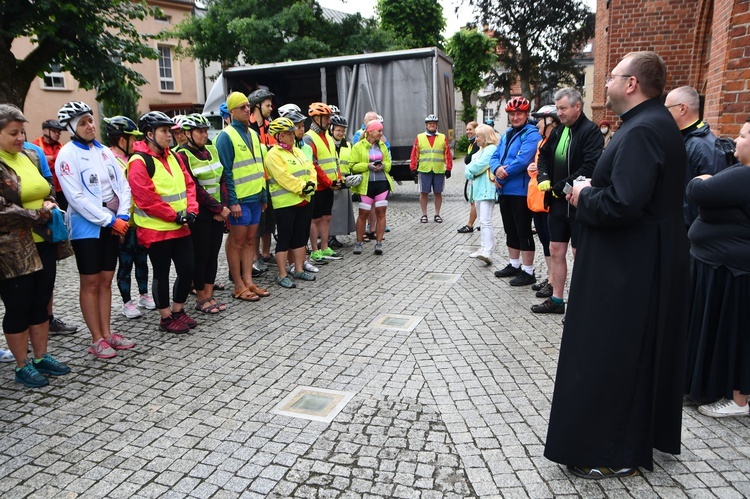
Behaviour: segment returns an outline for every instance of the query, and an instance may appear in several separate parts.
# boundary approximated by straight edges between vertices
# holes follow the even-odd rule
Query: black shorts
[[[269,234],[273,234],[276,228],[276,224],[274,210],[271,202],[269,201],[266,206],[266,210],[262,212],[258,229],[258,235]]]
[[[390,190],[390,186],[387,180],[380,180],[376,181],[371,181],[368,183],[367,192],[366,196],[373,198],[382,193]]]
[[[105,271],[115,271],[119,253],[119,237],[111,234],[111,229],[107,227],[101,228],[99,238],[76,239],[71,241],[74,251],[79,274],[84,275],[95,275]]]
[[[43,266],[42,270],[29,274],[0,281],[0,295],[5,307],[5,312],[3,318],[3,333],[8,334],[17,334],[27,330],[30,326],[42,324],[49,320],[47,306],[52,295],[56,274],[56,260],[57,252],[56,245],[44,242],[35,244]]]
[[[334,198],[333,197],[333,190],[329,189],[326,189],[321,191],[316,191],[313,197],[312,220],[318,219],[324,216],[331,216]]]
[[[570,206],[570,211],[559,209],[555,210],[552,206],[548,215],[548,223],[550,238],[550,242],[561,242],[566,243],[570,242],[573,248],[577,247],[578,238],[580,230],[580,224],[575,221],[575,209]]]
[[[309,237],[312,208],[309,203],[303,206],[295,206],[280,208],[276,210],[277,227],[277,243],[275,249],[276,253],[292,250],[306,246]]]

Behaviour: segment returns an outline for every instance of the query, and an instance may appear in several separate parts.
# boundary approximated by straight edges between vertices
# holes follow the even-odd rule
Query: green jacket
[[[351,189],[354,194],[366,195],[368,187],[370,171],[368,167],[369,161],[369,151],[371,144],[366,140],[361,140],[352,147],[348,160],[350,169],[352,174],[361,174],[363,178],[361,183]],[[386,178],[389,183],[389,189],[393,193],[393,180],[390,174],[391,166],[391,157],[385,144],[380,140],[379,147],[383,155],[382,161]]]

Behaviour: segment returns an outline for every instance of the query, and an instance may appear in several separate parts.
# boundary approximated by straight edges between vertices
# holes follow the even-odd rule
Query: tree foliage
[[[488,96],[494,100],[510,96],[510,87],[519,80],[523,96],[531,100],[544,93],[564,85],[574,85],[583,70],[574,60],[586,42],[594,33],[594,15],[581,0],[548,0],[543,3],[531,0],[469,0],[481,22],[492,28],[499,47],[497,62],[499,66],[493,72],[490,80],[502,95]]]
[[[241,63],[250,64],[267,63],[388,50],[395,46],[395,38],[390,34],[379,30],[374,20],[364,19],[358,14],[348,16],[339,24],[325,18],[321,8],[316,0],[279,0],[272,2],[261,0],[214,0],[209,3],[206,15],[185,20],[178,25],[172,34],[184,42],[180,48],[180,53],[190,56],[206,64],[213,61],[219,62],[225,67]]]
[[[484,87],[484,76],[492,71],[496,57],[494,52],[495,42],[484,34],[472,29],[461,29],[449,39],[446,47],[447,53],[452,57],[454,64],[454,85],[461,92],[463,108],[461,120],[465,123],[472,121],[476,115],[476,106],[472,105],[471,99],[472,93]]]
[[[22,108],[29,88],[34,78],[50,70],[54,64],[59,64],[62,71],[69,71],[83,89],[97,89],[97,99],[106,99],[107,95],[122,87],[137,92],[137,87],[147,83],[140,74],[123,63],[136,63],[157,57],[156,51],[144,43],[150,36],[138,33],[131,21],[153,15],[155,11],[144,4],[122,0],[4,0],[0,20],[0,72],[4,75],[0,82],[0,101],[12,103]],[[21,60],[10,50],[15,39],[28,36],[34,44],[33,50]]]
[[[377,9],[381,23],[381,28],[394,34],[400,42],[400,48],[416,48],[436,46],[442,48],[443,42],[442,32],[446,24],[441,4],[436,0],[378,0]]]

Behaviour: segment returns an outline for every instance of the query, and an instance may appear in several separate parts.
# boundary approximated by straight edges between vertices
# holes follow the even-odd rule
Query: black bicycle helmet
[[[264,89],[259,89],[250,93],[248,96],[249,103],[253,108],[268,99],[273,99],[274,94],[268,90]]]
[[[331,117],[330,125],[331,127],[336,126],[340,126],[346,128],[348,128],[348,124],[347,120],[343,117],[339,115],[335,115]]]
[[[151,111],[141,116],[139,120],[138,127],[141,132],[145,135],[148,131],[152,131],[161,126],[166,126],[171,129],[175,124],[174,120],[161,111]]]
[[[105,124],[105,131],[108,137],[117,137],[127,135],[138,137],[142,136],[142,134],[138,129],[135,123],[129,118],[125,116],[116,116],[109,118],[104,118]]]
[[[59,121],[50,119],[51,120],[45,120],[42,124],[42,129],[49,129],[63,131],[65,128]]]

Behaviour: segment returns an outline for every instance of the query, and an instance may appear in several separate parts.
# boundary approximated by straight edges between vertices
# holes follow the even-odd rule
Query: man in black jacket
[[[563,126],[557,126],[541,149],[538,158],[538,185],[540,190],[547,191],[545,202],[550,208],[549,214],[550,250],[551,257],[550,282],[553,288],[553,295],[540,304],[531,306],[531,310],[536,313],[554,313],[561,314],[565,313],[564,292],[567,274],[567,264],[566,257],[568,242],[571,242],[574,256],[578,237],[579,226],[575,219],[575,208],[569,205],[565,198],[565,184],[572,185],[575,178],[579,176],[590,177],[603,150],[604,140],[598,126],[586,117],[582,110],[582,100],[580,92],[572,88],[563,88],[555,93],[555,104],[560,121]]]

